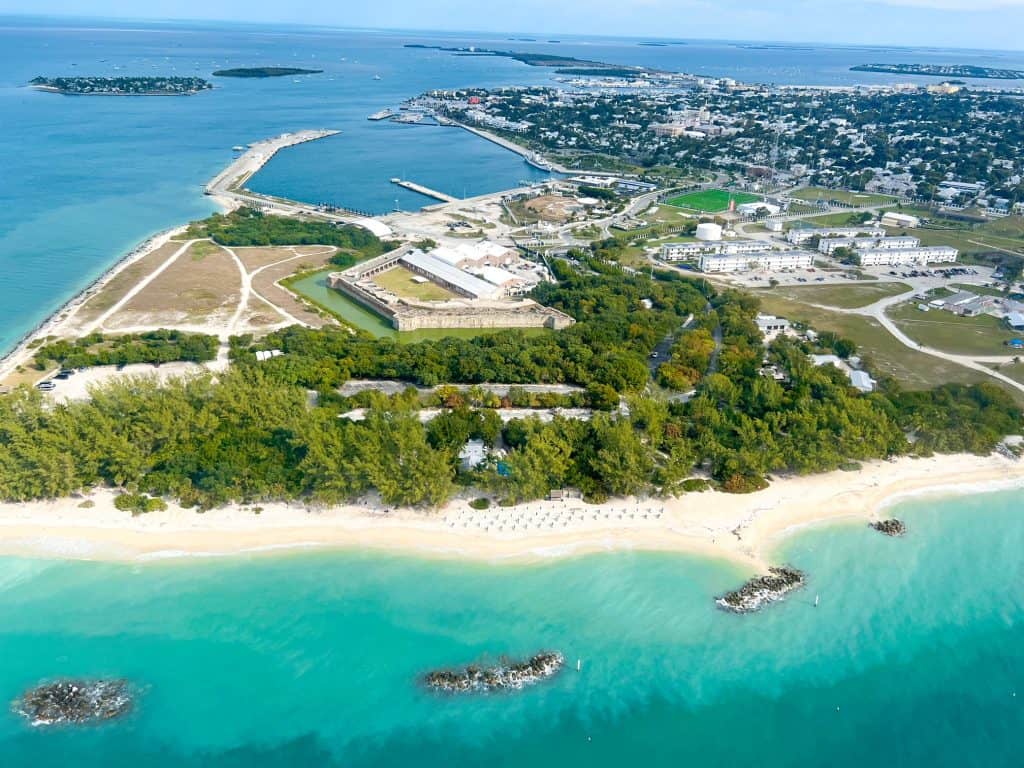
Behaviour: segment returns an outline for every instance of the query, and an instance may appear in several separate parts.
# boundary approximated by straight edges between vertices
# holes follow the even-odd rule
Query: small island
[[[249,78],[263,78],[313,74],[321,74],[323,70],[286,67],[254,67],[252,68],[233,68],[214,71],[211,76],[220,77]]]
[[[496,665],[488,666],[472,665],[456,670],[440,670],[429,672],[424,676],[423,681],[427,688],[448,693],[480,693],[498,690],[518,690],[556,675],[564,665],[564,656],[558,652],[540,652],[525,661],[510,661],[503,659]]]
[[[1005,80],[1024,79],[1024,71],[983,67],[970,65],[903,64],[865,64],[851,67],[851,71],[924,76],[932,77],[951,78],[996,79]]]
[[[122,679],[98,680],[64,679],[40,685],[25,692],[15,704],[15,710],[36,725],[86,724],[111,720],[121,717],[130,711],[133,701],[128,682]]]
[[[64,77],[50,78],[39,76],[30,81],[30,87],[43,91],[68,95],[146,95],[150,96],[183,95],[190,95],[213,88],[212,84],[202,78],[194,77]]]

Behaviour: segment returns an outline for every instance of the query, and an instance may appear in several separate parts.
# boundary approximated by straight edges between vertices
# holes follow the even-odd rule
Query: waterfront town
[[[162,234],[134,252],[32,335],[5,362],[1,387],[35,386],[47,404],[89,404],[96,389],[146,372],[160,388],[184,376],[239,374],[298,387],[369,441],[380,437],[379,409],[407,414],[431,437],[425,458],[395,486],[376,470],[330,496],[342,502],[359,493],[380,494],[376,505],[447,506],[449,525],[469,525],[457,506],[473,501],[476,527],[530,525],[543,517],[484,516],[491,503],[674,494],[711,487],[734,493],[762,488],[774,466],[832,469],[864,459],[935,450],[941,419],[907,437],[917,398],[950,397],[1000,404],[975,420],[987,430],[980,443],[1015,458],[1020,447],[1002,439],[1013,426],[987,422],[1024,399],[1021,186],[1019,160],[1004,146],[1021,128],[1004,95],[940,86],[890,90],[772,89],[685,77],[660,90],[602,87],[617,76],[604,69],[599,76],[572,72],[563,88],[438,91],[366,115],[385,132],[391,122],[465,134],[515,153],[547,177],[497,192],[462,199],[407,177],[389,181],[424,198],[423,207],[378,215],[255,192],[249,182],[276,155],[298,145],[346,138],[336,129],[306,129],[231,148],[235,157],[204,188],[225,212]],[[898,418],[873,404],[861,416],[873,447],[850,443],[819,421],[820,452],[808,461],[806,444],[779,443],[775,459],[749,452],[764,441],[751,432],[737,444],[732,425],[694,422],[695,413],[733,396],[710,391],[725,382],[754,391],[767,387],[799,419],[819,406],[790,397],[810,381],[833,392],[853,413],[859,397],[885,398]],[[605,458],[550,471],[538,451],[556,441],[614,445]],[[185,495],[201,507],[234,497],[191,486]],[[165,502],[161,497],[126,493],[124,504],[144,512]],[[481,496],[452,502],[456,478]],[[617,466],[625,439],[636,453],[631,463]],[[674,426],[667,433],[647,434],[664,418]],[[379,446],[389,462],[406,448]],[[663,416],[633,422],[652,407]],[[981,111],[996,117],[974,130]],[[570,423],[586,431],[563,436]],[[574,514],[549,519],[571,525]],[[615,432],[630,423],[631,438]]]

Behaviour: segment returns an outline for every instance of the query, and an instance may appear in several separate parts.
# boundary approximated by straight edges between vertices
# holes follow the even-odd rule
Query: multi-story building
[[[932,246],[928,247],[877,249],[867,249],[856,251],[857,262],[862,266],[903,266],[924,265],[934,263],[952,263],[956,261],[959,253],[957,249],[947,246]]]
[[[802,245],[816,237],[820,238],[872,236],[879,236],[884,233],[877,227],[872,225],[866,225],[862,227],[813,228],[791,229],[786,235],[786,240],[795,245]]]
[[[866,237],[822,238],[819,242],[818,251],[827,255],[831,255],[839,248],[843,248],[860,250],[865,249],[878,250],[915,248],[920,246],[920,241],[917,237],[901,236],[892,237]]]
[[[682,243],[672,243],[661,246],[661,258],[666,261],[676,261],[694,258],[704,255],[713,255],[717,254],[735,256],[764,253],[770,251],[772,247],[771,242],[752,240],[735,240],[731,241],[701,241]]]
[[[715,254],[700,256],[699,269],[704,272],[713,273],[745,272],[750,271],[778,271],[810,268],[814,265],[815,254],[810,251],[789,251],[767,252],[751,254]]]

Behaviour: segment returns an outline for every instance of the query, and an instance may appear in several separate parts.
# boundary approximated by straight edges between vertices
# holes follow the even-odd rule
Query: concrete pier
[[[205,191],[207,195],[238,199],[246,203],[249,196],[241,192],[245,183],[268,162],[279,150],[292,146],[325,138],[341,132],[334,130],[306,130],[293,133],[286,133],[279,136],[250,144],[245,152],[237,158],[206,185]]]
[[[458,198],[446,194],[429,188],[414,182],[403,180],[399,178],[392,178],[391,182],[399,186],[429,197],[440,200],[446,203],[457,202]]]

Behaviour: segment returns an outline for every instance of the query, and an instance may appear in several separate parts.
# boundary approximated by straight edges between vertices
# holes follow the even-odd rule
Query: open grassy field
[[[1006,252],[1024,256],[1024,233],[1018,234],[1016,227],[1019,221],[1024,227],[1024,221],[1019,217],[1007,217],[1007,219],[994,221],[964,229],[935,229],[923,228],[911,230],[912,235],[919,237],[923,245],[946,245],[957,248],[964,254],[991,252]]]
[[[873,319],[857,315],[844,314],[812,307],[781,297],[758,292],[763,311],[805,323],[817,330],[835,332],[855,342],[861,355],[869,358],[877,372],[895,378],[907,389],[926,389],[946,383],[974,383],[993,380],[982,373],[906,348]],[[1020,400],[1021,392],[1007,388]]]
[[[668,200],[667,204],[675,207],[715,213],[728,210],[730,200],[735,200],[737,205],[760,201],[760,197],[754,194],[717,189],[712,189],[680,195]]]
[[[862,222],[863,214],[861,214],[846,211],[841,212],[810,217],[802,220],[804,223],[813,227],[840,226],[844,227],[853,226],[859,226]]]
[[[1019,382],[1024,383],[1024,362],[1011,363],[1000,365],[991,365],[990,367],[1011,378]]]
[[[916,341],[929,347],[954,354],[973,355],[987,355],[1014,354],[1003,343],[1014,338],[1019,338],[1021,334],[1007,329],[999,319],[986,315],[963,317],[942,310],[920,311],[913,302],[891,308],[887,313],[902,331]]]
[[[885,298],[910,291],[912,287],[904,283],[881,282],[869,284],[831,285],[821,286],[789,286],[766,289],[774,294],[803,303],[843,308],[858,308],[867,306]]]
[[[456,294],[432,282],[418,282],[414,279],[419,276],[401,265],[373,277],[374,282],[382,288],[386,289],[403,298],[425,301],[442,301],[457,298]]]
[[[815,202],[820,200],[837,202],[843,204],[861,207],[881,205],[895,202],[894,198],[890,196],[872,193],[857,192],[845,190],[838,190],[816,187],[809,187],[795,192],[789,196],[797,199]]]

